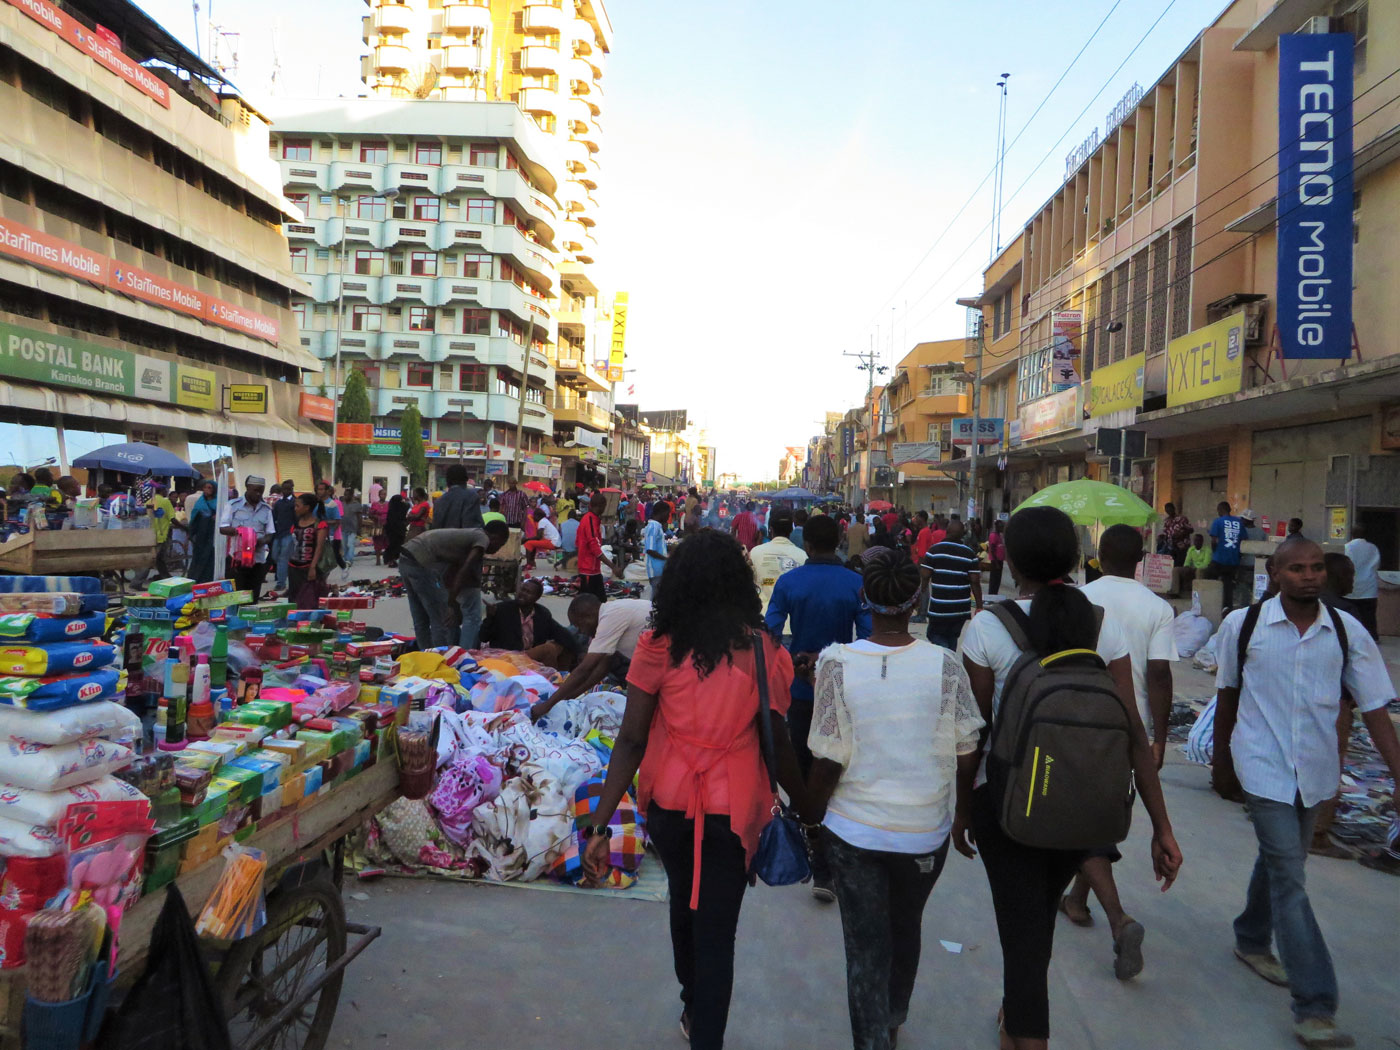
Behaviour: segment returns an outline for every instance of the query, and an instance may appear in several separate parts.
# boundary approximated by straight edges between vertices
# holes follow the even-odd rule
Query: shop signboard
[[[893,443],[891,461],[896,468],[901,468],[907,465],[932,465],[942,462],[940,443]]]
[[[649,438],[644,441],[642,456],[641,467],[642,472],[650,474],[651,468],[651,441]]]
[[[335,418],[335,405],[332,399],[302,391],[300,396],[299,405],[299,415],[303,418],[326,422],[333,422]]]
[[[1133,355],[1113,364],[1096,368],[1091,377],[1087,394],[1087,412],[1090,417],[1095,418],[1123,410],[1141,408],[1143,403],[1146,355],[1142,353]]]
[[[1348,536],[1348,510],[1345,506],[1329,508],[1329,539],[1335,541],[1345,541]]]
[[[1177,407],[1221,395],[1240,392],[1243,373],[1245,314],[1241,312],[1170,341],[1167,351],[1167,407]]]
[[[231,384],[228,388],[228,407],[231,412],[237,414],[265,414],[268,410],[268,387],[264,384]]]
[[[1353,105],[1353,35],[1349,33],[1317,34],[1283,34],[1279,39],[1279,130],[1277,220],[1277,322],[1284,358],[1349,359],[1352,353],[1352,313],[1354,214]]]
[[[372,442],[372,426],[367,423],[349,423],[341,422],[336,425],[336,443],[346,445],[362,445],[369,446]]]
[[[1020,437],[1021,441],[1032,440],[1067,431],[1080,429],[1082,424],[1079,406],[1080,387],[1076,386],[1051,394],[1026,404],[1020,409]]]
[[[1154,554],[1146,554],[1135,571],[1135,579],[1157,594],[1172,591],[1172,574],[1174,563],[1171,555]]]
[[[627,292],[618,292],[615,297],[613,307],[612,330],[607,372],[607,379],[609,383],[621,382],[624,376],[625,344],[629,296]]]
[[[1058,392],[1080,385],[1079,364],[1081,336],[1084,317],[1082,310],[1062,310],[1051,313],[1052,355],[1051,380],[1053,390]]]
[[[211,371],[177,363],[175,367],[175,402],[182,406],[195,408],[207,411],[215,411],[218,407],[218,386],[216,374]]]
[[[1005,423],[1003,418],[980,418],[976,420],[977,443],[979,447],[999,445],[1003,442]],[[956,446],[971,447],[974,428],[974,418],[956,418],[951,421],[952,444]]]
[[[46,0],[7,0],[10,4],[58,36],[75,49],[82,52],[142,93],[166,108],[170,108],[170,88],[152,72],[139,64],[125,53],[109,32],[94,31]]]

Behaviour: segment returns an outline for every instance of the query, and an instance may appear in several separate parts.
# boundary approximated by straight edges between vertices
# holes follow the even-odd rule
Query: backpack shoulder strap
[[[1349,660],[1349,640],[1346,628],[1339,610],[1331,605],[1327,605],[1338,641],[1341,647],[1343,662],[1343,674],[1344,676]]]
[[[1032,647],[1029,639],[1030,623],[1029,617],[1014,599],[995,603],[986,607],[1001,623],[1018,649],[1025,653],[1031,652]]]
[[[1259,619],[1263,602],[1251,604],[1246,612],[1237,641],[1236,651],[1237,661],[1237,679],[1235,685],[1237,690],[1242,688],[1243,671],[1247,656],[1248,645]]]

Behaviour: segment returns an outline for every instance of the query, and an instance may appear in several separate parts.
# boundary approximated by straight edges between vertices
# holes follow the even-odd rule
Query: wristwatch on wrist
[[[610,825],[586,825],[582,830],[582,834],[585,840],[598,836],[611,840],[614,831]]]

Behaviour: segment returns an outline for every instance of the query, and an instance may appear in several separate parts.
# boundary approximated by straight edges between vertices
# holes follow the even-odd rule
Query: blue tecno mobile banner
[[[1344,359],[1351,357],[1353,212],[1353,38],[1351,34],[1299,34],[1280,37],[1279,82],[1279,187],[1277,209],[1277,320],[1284,358]]]

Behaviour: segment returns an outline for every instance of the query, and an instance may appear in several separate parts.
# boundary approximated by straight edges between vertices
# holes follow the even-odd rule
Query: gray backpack
[[[1127,838],[1134,795],[1131,724],[1106,665],[1095,651],[1087,649],[1066,650],[1041,658],[1031,648],[1029,616],[1012,600],[989,606],[1023,654],[1007,676],[991,731],[987,760],[988,781],[1002,830],[1014,841],[1035,848],[1081,850],[1117,844]],[[1099,623],[1101,627],[1103,610],[1095,605]]]

